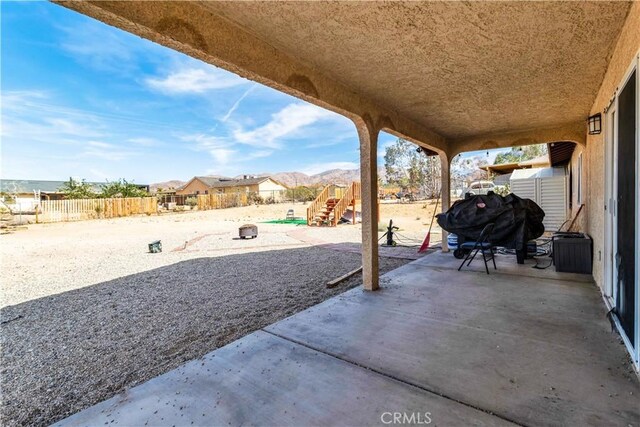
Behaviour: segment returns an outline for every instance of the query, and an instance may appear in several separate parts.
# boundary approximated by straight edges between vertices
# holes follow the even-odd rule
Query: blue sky
[[[230,175],[298,170],[310,174],[333,168],[358,168],[358,141],[354,125],[346,118],[253,82],[48,2],[22,3],[2,2],[2,178],[61,180],[71,176],[95,180],[126,178],[140,184],[207,174]],[[380,142],[381,149],[396,138],[386,134]]]
[[[230,176],[271,172],[296,171],[312,174],[335,168],[354,169],[358,167],[358,140],[354,125],[346,118],[130,34],[48,2],[0,2],[2,17],[2,79],[1,178],[64,180],[71,176],[96,181],[125,178],[142,184],[209,174]],[[379,165],[383,165],[384,148],[395,141],[395,137],[383,133],[379,140]]]

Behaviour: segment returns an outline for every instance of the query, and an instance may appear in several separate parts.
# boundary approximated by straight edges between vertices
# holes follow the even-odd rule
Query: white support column
[[[441,166],[441,212],[445,212],[449,209],[450,205],[450,162],[446,154],[440,154]],[[444,230],[442,230],[442,241],[441,245],[442,249],[442,252],[449,252],[447,237],[448,233]]]
[[[374,291],[379,288],[378,230],[378,206],[377,144],[379,131],[366,119],[356,124],[358,132],[360,144],[361,203],[362,217],[362,249],[363,285],[365,290]]]

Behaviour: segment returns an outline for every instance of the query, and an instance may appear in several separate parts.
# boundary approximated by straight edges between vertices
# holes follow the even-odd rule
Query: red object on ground
[[[427,249],[428,249],[430,242],[430,231],[429,231],[426,236],[421,246],[418,251],[419,254]]]
[[[438,205],[440,200],[440,193],[439,193],[434,210],[432,218],[428,232],[421,246],[418,251],[418,253],[422,253],[424,251],[428,249],[430,242],[430,235],[433,223],[437,210]]]

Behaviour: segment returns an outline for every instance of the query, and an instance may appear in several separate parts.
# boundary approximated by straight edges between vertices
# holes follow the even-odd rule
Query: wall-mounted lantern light
[[[590,135],[594,135],[602,133],[601,132],[601,114],[599,113],[588,118],[588,132]]]

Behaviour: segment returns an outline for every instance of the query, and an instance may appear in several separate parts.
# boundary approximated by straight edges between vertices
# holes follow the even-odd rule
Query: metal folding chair
[[[294,211],[293,209],[289,209],[287,212],[286,217],[287,220],[291,220],[295,219]]]
[[[469,250],[468,254],[462,262],[458,269],[459,272],[466,262],[468,267],[479,251],[482,254],[485,265],[486,273],[489,274],[488,263],[490,259],[493,263],[494,267],[497,271],[493,250],[493,246],[489,240],[489,238],[494,228],[495,223],[488,223],[483,229],[477,241],[473,242],[474,241],[465,242],[461,244],[460,248],[464,250]]]

